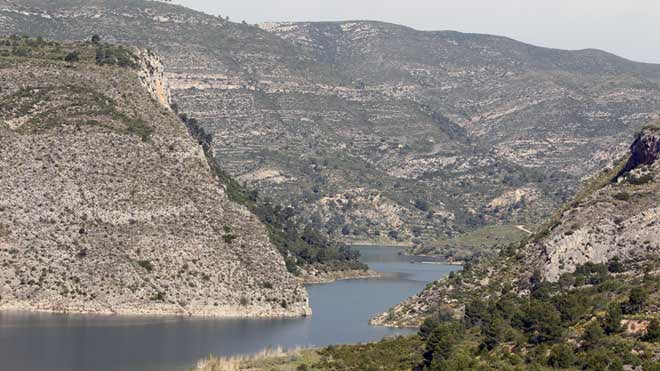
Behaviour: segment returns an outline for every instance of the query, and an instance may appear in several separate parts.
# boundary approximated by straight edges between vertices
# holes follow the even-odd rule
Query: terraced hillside
[[[303,220],[350,241],[415,242],[421,246],[417,251],[431,252],[448,237],[489,224],[535,224],[572,195],[581,178],[618,158],[637,129],[660,113],[660,66],[632,62],[597,50],[567,51],[540,48],[500,37],[449,32],[423,32],[400,26],[375,22],[261,24],[258,28],[167,4],[137,0],[104,1],[100,0],[4,1],[0,1],[0,31],[80,41],[97,32],[109,41],[151,47],[163,55],[174,101],[186,112],[191,112],[214,135],[217,159],[233,175],[281,203],[292,205]]]
[[[245,208],[230,201],[214,175],[200,147],[170,108],[166,83],[159,57],[151,52],[91,42],[67,44],[23,37],[0,38],[0,245],[0,310],[24,310],[95,313],[200,315],[209,316],[298,316],[310,313],[305,288],[286,269],[284,259],[268,239],[266,228]]]

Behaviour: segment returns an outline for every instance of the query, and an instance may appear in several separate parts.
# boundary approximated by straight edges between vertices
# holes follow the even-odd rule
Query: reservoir
[[[388,336],[409,333],[413,330],[368,326],[368,319],[374,314],[385,311],[402,300],[419,292],[429,283],[447,275],[461,267],[441,264],[423,264],[430,259],[401,256],[398,249],[379,247],[360,247],[362,259],[371,269],[387,274],[377,279],[349,280],[307,286],[313,314],[310,318],[278,319],[206,319],[162,317],[158,318],[20,313],[0,313],[0,370],[40,371],[179,371],[189,369],[199,359],[212,354],[220,356],[256,353],[266,348],[280,346],[286,348],[372,341]]]

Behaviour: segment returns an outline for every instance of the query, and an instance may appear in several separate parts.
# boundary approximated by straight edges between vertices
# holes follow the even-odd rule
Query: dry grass
[[[271,369],[277,366],[282,366],[277,368],[283,370],[295,370],[295,367],[300,364],[304,357],[302,348],[286,351],[280,347],[263,350],[257,354],[226,357],[222,357],[210,356],[199,361],[193,371],[230,371]],[[306,354],[311,351],[305,351]]]

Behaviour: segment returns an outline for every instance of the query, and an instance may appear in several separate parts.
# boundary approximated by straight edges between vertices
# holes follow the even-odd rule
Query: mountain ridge
[[[24,32],[57,38],[82,39],[97,31],[109,40],[152,47],[164,56],[174,99],[184,111],[194,115],[216,139],[216,157],[225,170],[279,203],[292,206],[302,221],[346,241],[383,240],[416,245],[427,251],[438,250],[446,239],[490,225],[532,225],[540,222],[575,192],[578,181],[592,171],[614,161],[637,129],[660,114],[658,66],[632,63],[606,55],[583,52],[554,51],[496,37],[449,33],[444,39],[436,34],[388,25],[357,25],[348,37],[335,31],[342,24],[333,24],[327,46],[310,38],[311,47],[297,46],[295,40],[308,34],[298,29],[271,32],[166,4],[140,1],[94,2],[81,10],[61,0],[39,9],[37,1],[25,2],[37,13],[57,6],[57,13],[80,15],[73,18],[51,19],[0,11],[0,29],[7,33]],[[318,55],[319,47],[328,52],[322,59]],[[321,29],[324,25],[312,24],[308,28]]]

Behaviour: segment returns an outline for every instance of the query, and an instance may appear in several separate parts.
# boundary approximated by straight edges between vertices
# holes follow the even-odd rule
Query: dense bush
[[[102,65],[117,65],[123,67],[128,67],[133,68],[137,66],[135,55],[129,50],[120,46],[114,46],[105,44],[107,45],[99,45],[96,50],[96,55],[95,59],[97,64]]]
[[[622,272],[625,268],[618,259],[614,259],[607,264],[586,264],[578,267],[574,273],[564,275],[563,280],[572,284],[550,284],[541,280],[540,275],[533,275],[530,281],[532,288],[529,296],[520,296],[507,288],[498,296],[486,298],[478,296],[466,301],[463,320],[458,322],[446,316],[432,315],[421,326],[418,335],[426,344],[419,370],[532,369],[552,368],[594,370],[624,370],[624,365],[637,366],[644,364],[644,370],[656,368],[654,361],[643,363],[643,359],[635,349],[640,340],[656,343],[660,338],[660,322],[656,319],[652,320],[645,335],[638,335],[636,339],[622,334],[623,309],[630,313],[642,313],[650,304],[652,290],[657,291],[660,280],[653,278],[642,278],[624,281],[610,275],[608,271]],[[576,287],[571,283],[582,281],[581,286]]]
[[[64,60],[67,62],[77,62],[80,60],[80,56],[79,52],[75,51],[72,51],[65,56]]]
[[[644,341],[651,342],[660,342],[660,322],[658,319],[655,319],[651,320],[647,329],[647,332],[643,338]]]
[[[144,268],[147,272],[152,272],[154,268],[154,267],[151,261],[145,260],[139,260],[141,261],[137,261],[137,263],[140,267]]]
[[[649,293],[644,288],[640,287],[634,287],[630,292],[628,301],[622,305],[623,312],[627,314],[632,314],[640,312],[646,304],[649,297]]]

